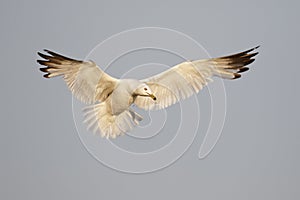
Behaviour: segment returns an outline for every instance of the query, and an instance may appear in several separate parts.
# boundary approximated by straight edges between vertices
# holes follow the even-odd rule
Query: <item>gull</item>
[[[260,46],[258,46],[248,50],[228,56],[190,61],[186,61],[176,65],[156,75],[142,80],[134,79],[118,79],[111,76],[106,73],[98,67],[96,63],[92,61],[85,61],[69,58],[49,50],[44,50],[45,53],[37,53],[43,59],[36,62],[45,67],[39,69],[45,73],[44,78],[50,78],[58,76],[62,76],[68,87],[76,98],[89,106],[83,109],[84,113],[84,123],[86,123],[88,129],[95,133],[99,133],[102,137],[111,138],[115,138],[133,129],[144,118],[132,109],[131,105],[134,104],[138,107],[147,110],[154,110],[163,109],[189,97],[196,94],[216,76],[226,79],[236,79],[241,77],[241,73],[249,70],[248,65],[252,63],[258,53],[254,51]]]

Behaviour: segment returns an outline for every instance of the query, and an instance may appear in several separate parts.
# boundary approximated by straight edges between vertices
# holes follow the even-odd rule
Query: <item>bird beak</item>
[[[156,98],[153,94],[149,94],[148,92],[148,96],[151,97],[155,102]]]

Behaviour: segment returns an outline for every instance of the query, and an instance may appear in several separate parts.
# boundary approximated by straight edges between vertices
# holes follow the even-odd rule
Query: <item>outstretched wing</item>
[[[157,75],[141,81],[146,83],[151,89],[157,100],[155,102],[150,98],[140,96],[136,97],[135,102],[134,102],[137,106],[146,110],[159,109],[165,108],[198,92],[213,79],[210,77],[217,76],[227,79],[235,79],[241,77],[240,73],[247,71],[249,68],[247,66],[255,60],[254,58],[259,52],[252,52],[260,46],[233,55],[216,58],[184,62],[177,65]]]
[[[92,61],[82,61],[69,58],[58,54],[48,50],[44,50],[48,55],[38,52],[39,56],[46,60],[36,60],[40,64],[46,66],[45,68],[40,68],[41,71],[47,73],[43,76],[46,78],[51,78],[57,76],[63,76],[64,79],[69,88],[72,92],[74,96],[83,102],[91,104],[99,101],[101,102],[105,100],[113,90],[118,80],[110,76],[104,72]]]

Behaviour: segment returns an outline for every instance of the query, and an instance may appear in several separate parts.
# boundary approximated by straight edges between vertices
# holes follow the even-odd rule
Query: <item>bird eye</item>
[[[147,88],[144,88],[145,91],[147,91]]]

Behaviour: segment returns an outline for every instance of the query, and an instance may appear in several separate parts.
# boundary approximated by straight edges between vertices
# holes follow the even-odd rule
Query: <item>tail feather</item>
[[[121,135],[129,131],[139,124],[142,118],[139,114],[129,109],[124,111],[119,114],[115,115],[111,114],[108,110],[106,101],[98,104],[92,105],[84,108],[84,116],[85,120],[84,121],[87,125],[88,130],[96,134],[99,133],[103,137],[110,138],[114,138]]]

